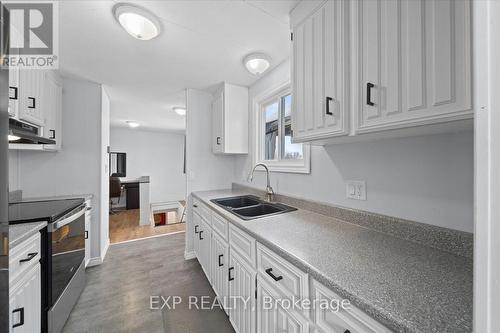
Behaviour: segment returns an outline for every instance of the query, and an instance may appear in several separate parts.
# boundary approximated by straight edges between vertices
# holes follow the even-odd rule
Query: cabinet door
[[[90,233],[91,223],[91,210],[87,210],[85,213],[85,266],[87,266],[90,260],[90,256],[91,242],[90,236],[91,232]]]
[[[20,95],[19,112],[19,119],[23,120],[38,126],[44,126],[44,120],[42,102],[42,92],[44,77],[44,70],[32,69],[20,69],[19,91]]]
[[[471,108],[470,41],[470,2],[449,0],[432,1],[418,0],[410,1],[380,0],[358,2],[360,66],[359,105],[356,127],[356,133],[370,132],[468,118],[472,116]]]
[[[47,71],[45,75],[42,100],[43,114],[45,118],[45,124],[43,134],[44,137],[55,140],[57,144],[53,145],[46,145],[44,149],[49,149],[56,150],[60,149],[61,145],[62,120],[61,117],[62,110],[61,106],[62,92],[62,88],[55,75],[55,73]]]
[[[9,69],[9,102],[8,109],[9,117],[17,118],[19,111],[20,90],[19,85],[19,68],[11,67]]]
[[[212,281],[211,266],[211,257],[210,253],[211,245],[211,229],[207,223],[202,218],[201,222],[200,229],[198,234],[200,258],[202,267],[209,281]]]
[[[258,333],[277,333],[281,332],[294,333],[304,333],[308,332],[307,322],[301,318],[299,314],[285,310],[275,298],[280,293],[274,291],[270,285],[259,279],[257,285],[257,304],[258,310],[257,321]]]
[[[234,251],[230,251],[229,267],[228,271],[229,285],[229,293],[230,297],[229,304],[229,317],[234,329],[238,333],[251,333],[255,332],[255,312],[255,284],[256,272],[241,258],[234,252]]]
[[[200,244],[199,233],[201,226],[201,218],[197,213],[193,212],[193,244],[195,253],[197,258],[201,265],[200,248]]]
[[[18,333],[25,332],[27,333],[40,332],[41,328],[41,276],[40,265],[37,263],[31,271],[27,273],[17,285],[12,288],[9,298],[10,318],[9,320],[10,332],[14,332]]]
[[[228,283],[228,272],[229,250],[227,242],[215,233],[212,233],[211,249],[212,284],[214,290],[225,310],[227,311],[226,300],[228,296],[229,287]]]
[[[348,30],[348,4],[344,1],[328,1],[306,19],[297,25],[293,27],[292,79],[293,83],[292,117],[293,135],[295,141],[305,141],[348,134],[349,90],[349,78],[346,65],[349,65],[348,58],[348,49],[346,41]]]
[[[224,118],[224,94],[225,93],[221,92],[216,95],[212,104],[212,147],[214,153],[220,153],[224,151],[224,128],[223,124]]]

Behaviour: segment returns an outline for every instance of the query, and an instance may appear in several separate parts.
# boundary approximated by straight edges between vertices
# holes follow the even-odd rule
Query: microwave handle
[[[62,227],[63,226],[68,224],[74,221],[84,215],[86,211],[86,206],[84,205],[77,213],[66,218],[58,221],[50,225],[49,226],[49,231],[52,232]]]

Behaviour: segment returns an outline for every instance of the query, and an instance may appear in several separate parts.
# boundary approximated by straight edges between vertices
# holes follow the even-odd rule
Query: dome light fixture
[[[175,107],[173,107],[172,110],[176,112],[178,115],[182,116],[186,115],[186,109],[185,107],[177,106]]]
[[[260,75],[266,71],[270,66],[271,61],[270,57],[263,53],[253,53],[248,55],[243,59],[243,63],[246,68],[251,74],[256,75]]]
[[[136,128],[140,126],[140,124],[138,122],[129,120],[130,121],[126,121],[127,124],[132,128]]]
[[[127,33],[140,40],[150,40],[156,37],[160,34],[160,21],[155,15],[144,9],[133,5],[120,3],[114,6],[113,11],[115,18]]]

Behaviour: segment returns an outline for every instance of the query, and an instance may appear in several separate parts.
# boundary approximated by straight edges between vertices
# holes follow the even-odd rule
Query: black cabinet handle
[[[204,239],[202,236],[203,231],[199,231],[199,239],[202,240]]]
[[[198,234],[199,233],[198,229],[199,225],[195,225],[194,232],[195,230],[195,234]]]
[[[371,83],[368,82],[367,85],[367,93],[366,91],[367,97],[367,105],[373,106],[375,105],[371,100],[371,90],[375,85]]]
[[[223,254],[220,254],[218,257],[218,263],[219,267],[223,266],[223,263],[221,263],[221,259],[223,256]]]
[[[194,204],[193,203],[193,207],[196,208],[198,207],[198,205]]]
[[[332,99],[334,98],[326,96],[326,114],[329,115],[333,115],[333,114],[330,110],[330,102],[334,100]]]
[[[272,268],[269,268],[264,271],[272,278],[273,278],[274,281],[279,281],[283,279],[283,277],[281,276],[275,276],[272,272]]]
[[[28,104],[28,108],[32,109],[36,108],[36,98],[32,97],[28,97],[28,100],[32,102],[30,106],[30,104]]]
[[[15,328],[24,325],[24,307],[20,308],[18,308],[12,311],[12,314],[16,314],[14,313],[18,312],[20,313],[20,317],[19,322],[13,325],[12,328]]]
[[[31,261],[34,257],[38,255],[38,252],[33,252],[35,253],[28,253],[28,254],[27,258],[23,259],[22,259],[19,261],[20,263],[27,262]]]
[[[10,89],[9,92],[9,99],[13,100],[17,100],[18,98],[18,87],[16,87],[10,86],[9,89]],[[11,96],[11,91],[13,92]]]
[[[345,330],[344,333],[351,333],[350,330]]]
[[[221,141],[221,137],[217,137],[216,140],[216,144],[219,145],[221,144],[220,139]]]
[[[228,271],[228,277],[229,281],[233,281],[234,279],[235,278],[231,276],[231,271],[234,270],[234,267],[230,267]]]
[[[87,239],[88,239],[89,234],[87,230],[86,229],[84,238]]]
[[[49,138],[52,139],[56,139],[56,131],[54,130],[49,130],[50,136]]]

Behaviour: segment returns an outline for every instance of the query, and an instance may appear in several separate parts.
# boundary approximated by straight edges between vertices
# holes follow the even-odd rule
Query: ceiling
[[[162,27],[161,36],[149,41],[137,40],[128,35],[115,20],[111,9],[118,1],[60,1],[60,67],[63,72],[103,84],[110,95],[111,103],[111,126],[125,126],[125,120],[137,120],[145,128],[161,130],[182,131],[185,127],[185,118],[172,111],[172,106],[185,106],[185,88],[210,89],[222,81],[248,86],[259,78],[248,73],[242,64],[243,57],[252,52],[264,52],[272,58],[271,68],[276,66],[288,57],[290,47],[288,14],[300,0],[263,0],[145,1],[128,1],[151,11],[160,19]]]

